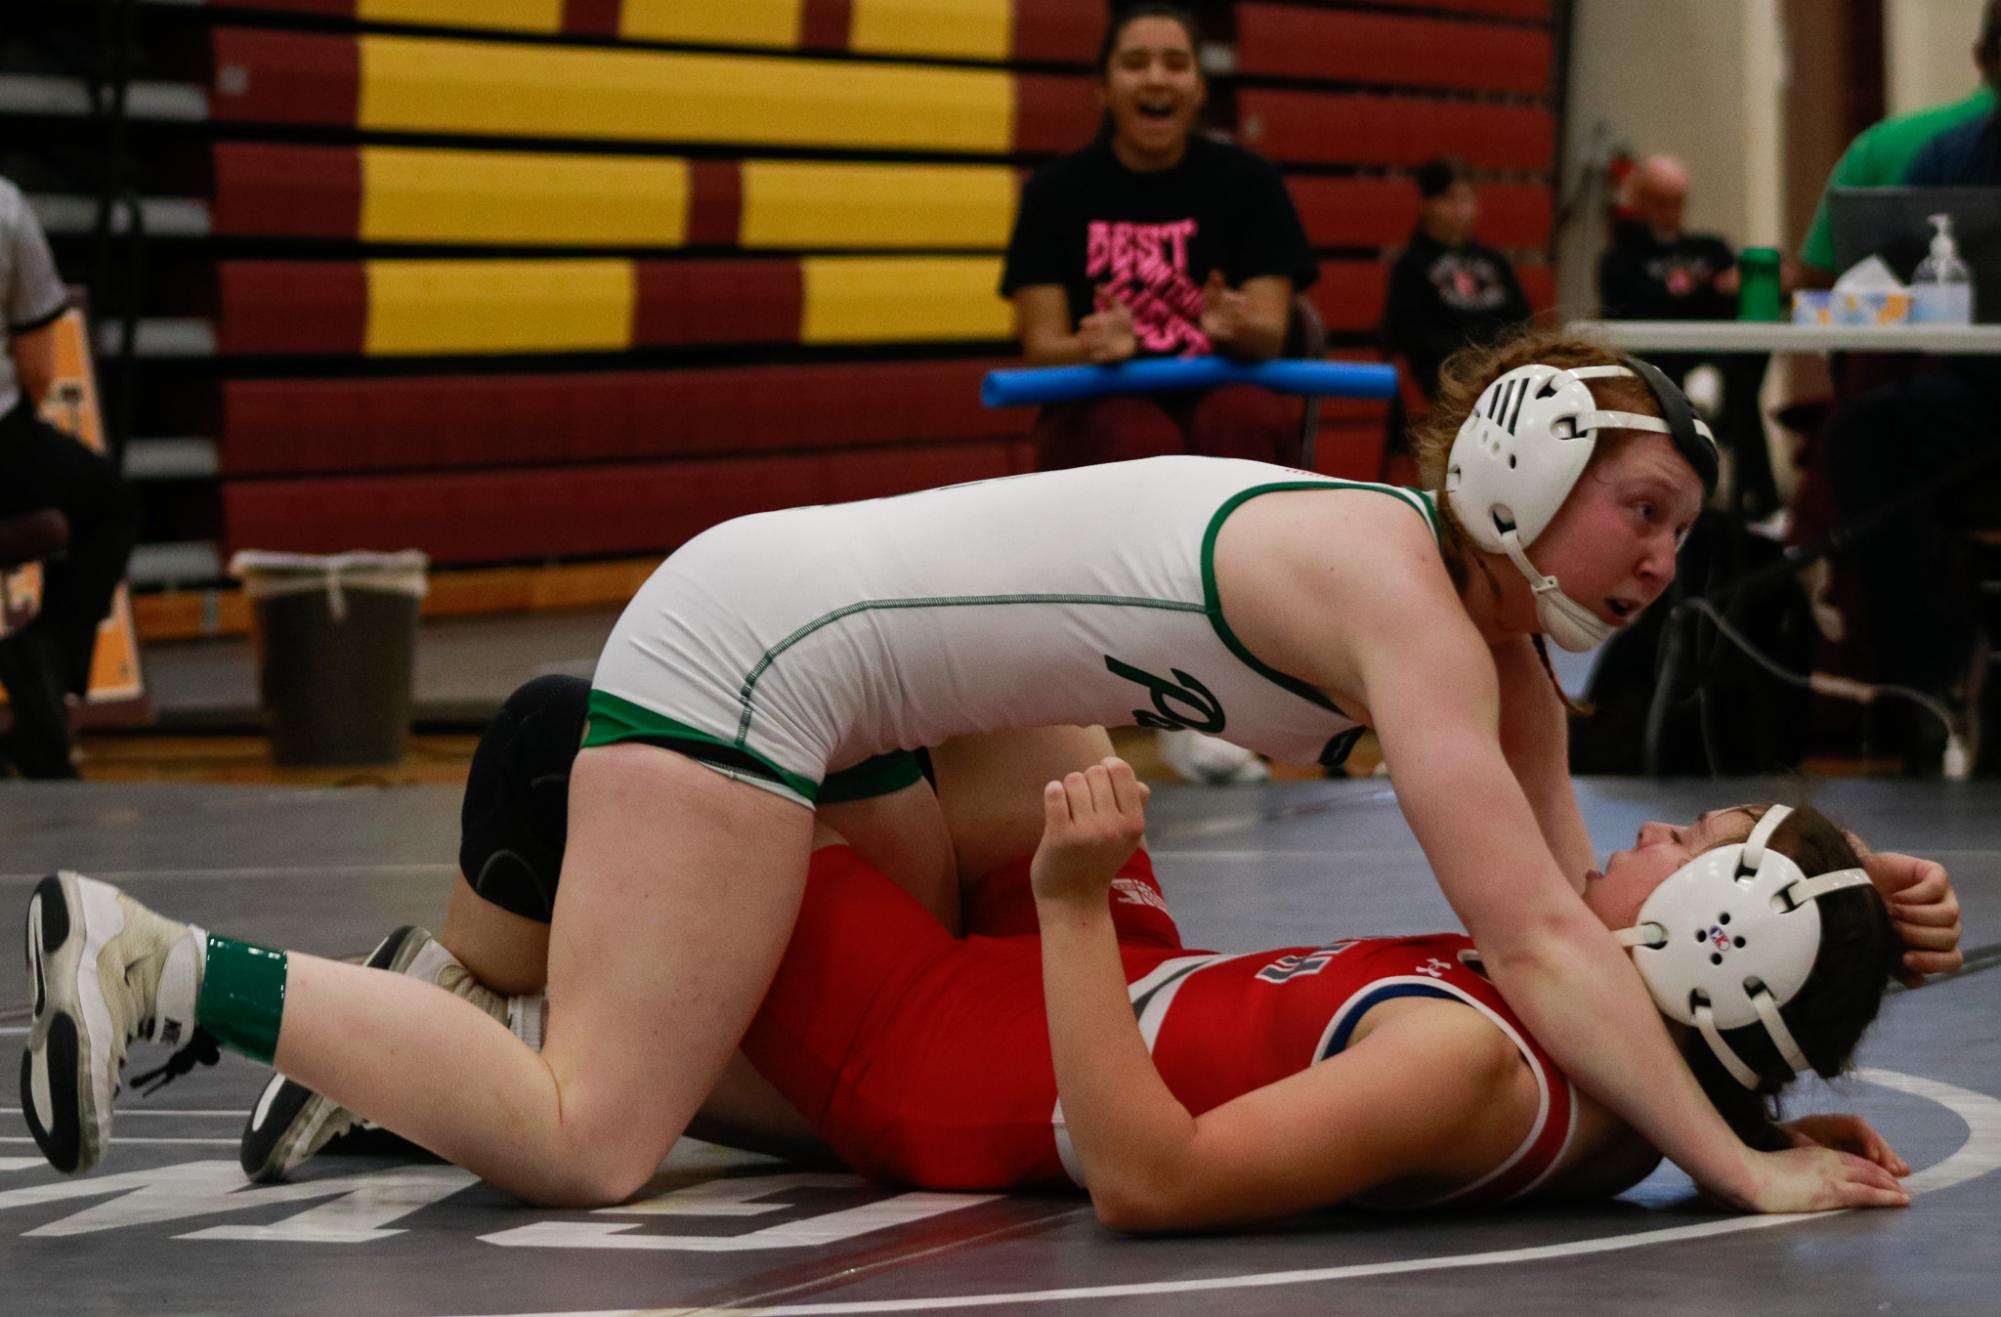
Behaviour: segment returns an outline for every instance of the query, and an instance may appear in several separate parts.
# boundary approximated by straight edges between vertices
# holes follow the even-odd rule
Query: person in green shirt
[[[1833,169],[1799,254],[1810,284],[1828,285],[1836,273],[1827,192],[1837,187],[1886,187],[1900,184],[1912,159],[1936,135],[1996,111],[1996,87],[2001,84],[2001,0],[1988,0],[1972,55],[1981,76],[1981,87],[1960,100],[1886,118],[1864,130],[1850,144]]]

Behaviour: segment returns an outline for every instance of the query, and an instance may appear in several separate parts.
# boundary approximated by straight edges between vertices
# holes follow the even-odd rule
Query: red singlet
[[[969,899],[967,938],[955,939],[913,900],[843,846],[816,851],[801,916],[777,977],[743,1044],[751,1061],[816,1127],[837,1155],[862,1174],[939,1189],[1009,1189],[1082,1181],[1061,1124],[1042,997],[1040,955],[1026,861],[995,874]],[[1536,1076],[1544,1100],[1523,1144],[1479,1181],[1436,1200],[1499,1201],[1533,1189],[1555,1165],[1571,1135],[1576,1103],[1567,1081],[1469,960],[1473,946],[1463,935],[1360,939],[1235,956],[1183,949],[1146,855],[1139,851],[1114,882],[1111,904],[1135,1011],[1156,1065],[1174,1095],[1196,1115],[1340,1052],[1365,1011],[1392,996],[1423,996],[1464,1002],[1509,1035]]]

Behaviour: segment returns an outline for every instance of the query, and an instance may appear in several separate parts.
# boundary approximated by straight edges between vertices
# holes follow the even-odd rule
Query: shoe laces
[[[213,1066],[219,1062],[221,1055],[217,1040],[203,1029],[197,1026],[190,1035],[188,1043],[171,1055],[165,1063],[155,1069],[133,1077],[131,1084],[143,1096],[149,1096],[168,1085],[175,1079],[190,1072],[198,1066]]]

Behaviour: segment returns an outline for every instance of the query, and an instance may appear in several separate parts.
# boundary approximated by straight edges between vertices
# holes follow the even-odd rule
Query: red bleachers
[[[1551,17],[1553,7],[1552,0],[1371,0],[1380,7],[1412,8],[1456,13],[1483,17],[1546,20]]]
[[[1482,183],[1477,187],[1480,211],[1477,235],[1480,240],[1498,247],[1520,249],[1541,249],[1548,247],[1554,223],[1554,206],[1551,188],[1546,184],[1506,184]]]
[[[1015,149],[1021,152],[1050,154],[1078,149],[1088,142],[1099,114],[1095,80],[1078,77],[1032,74],[1018,75],[1014,130]]]
[[[1380,261],[1329,261],[1320,263],[1318,280],[1307,292],[1330,332],[1373,332],[1380,320],[1388,284],[1388,265]]]
[[[976,390],[1006,319],[984,276],[967,298],[995,311],[993,326],[957,319],[881,341],[815,309],[896,302],[891,294],[828,277],[857,265],[854,220],[774,224],[768,197],[886,196],[878,175],[860,192],[769,189],[772,161],[903,169],[976,164],[991,176],[965,205],[991,217],[1006,203],[1005,175],[1086,141],[1099,117],[1095,79],[1084,75],[1106,8],[1083,0],[1012,0],[1007,50],[988,23],[989,53],[969,52],[947,24],[933,46],[894,47],[850,0],[803,0],[792,37],[714,41],[624,29],[634,0],[570,0],[532,13],[343,0],[213,0],[184,50],[209,54],[211,235],[194,270],[171,287],[204,291],[170,313],[212,315],[218,361],[198,367],[202,394],[172,415],[218,416],[225,545],[319,549],[417,544],[448,565],[661,551],[723,517],[789,504],[868,496],[1027,469],[1029,413],[981,409]],[[1417,222],[1413,167],[1434,154],[1460,154],[1480,173],[1481,239],[1521,256],[1548,246],[1557,130],[1551,107],[1559,25],[1553,0],[1245,0],[1215,30],[1234,46],[1236,77],[1216,102],[1216,125],[1282,166],[1322,265],[1310,295],[1339,344],[1372,342],[1393,257]],[[982,135],[953,137],[951,94],[875,136],[817,138],[841,105],[751,132],[740,117],[663,119],[645,97],[575,122],[464,113],[509,102],[477,74],[484,58],[565,109],[592,80],[548,71],[604,69],[609,96],[623,70],[765,69],[781,102],[788,78],[899,79],[965,90]],[[605,237],[558,219],[525,237],[501,225],[432,232],[403,218],[471,194],[508,216],[488,153],[663,161],[684,173],[620,211],[660,223]],[[508,287],[555,286],[548,305],[629,307],[549,345],[476,331],[541,321],[502,315],[437,271],[509,260]],[[1381,469],[1384,404],[1323,400],[1319,468],[1364,478]],[[895,209],[884,259],[991,260],[1001,230],[932,224]],[[630,264],[586,287],[530,264],[574,258]],[[424,161],[387,160],[408,147],[453,154],[466,182],[444,184]],[[1519,271],[1534,305],[1554,303],[1552,271],[1532,263]],[[697,84],[678,74],[662,81],[662,104]],[[610,354],[641,349],[643,370]],[[450,67],[431,73],[425,41]],[[423,333],[431,313],[452,332]]]
[[[1027,62],[1082,63],[1094,58],[1104,32],[1104,13],[1101,6],[1081,3],[1076,0],[1014,0],[1013,11],[1012,49],[1014,59]]]
[[[1294,176],[1286,182],[1311,244],[1317,247],[1389,247],[1404,243],[1416,222],[1419,202],[1416,186],[1409,178]]]
[[[1437,154],[1457,154],[1479,169],[1548,171],[1554,163],[1555,121],[1550,111],[1538,107],[1490,104],[1359,93],[1319,93],[1247,88],[1238,95],[1240,134],[1246,144],[1280,162],[1414,166]]]
[[[217,234],[301,238],[349,239],[359,232],[362,191],[361,158],[355,149],[300,148],[259,143],[218,143],[211,149],[211,225]]]
[[[653,463],[377,476],[232,481],[222,488],[228,548],[281,546],[298,552],[337,552],[363,545],[421,544],[437,564],[509,561],[523,557],[580,557],[656,552],[727,518],[783,507],[866,498],[1026,471],[1033,464],[1029,445],[1023,440],[1001,439],[761,458],[741,457]]]
[[[1554,43],[1547,29],[1247,2],[1237,6],[1238,70],[1251,75],[1534,95],[1545,92],[1553,66]]]
[[[978,403],[978,387],[985,370],[1008,362],[973,360],[809,365],[664,371],[353,379],[233,380],[224,385],[220,465],[225,477],[404,471],[697,457],[1020,438],[1029,421],[1021,409],[987,409]]]
[[[223,354],[361,353],[364,341],[367,310],[366,269],[358,262],[262,261],[223,261],[216,264],[217,348]]]
[[[247,11],[303,14],[326,19],[372,19],[427,24],[485,35],[500,32],[610,39],[620,38],[628,0],[562,0],[554,28],[527,13],[478,15],[441,8],[408,7],[387,12],[365,0],[234,0],[233,7]],[[1013,0],[1009,7],[1009,56],[1013,61],[1079,64],[1091,60],[1104,30],[1102,7],[1070,0]],[[799,0],[793,46],[803,52],[830,52],[850,49],[855,17],[853,0]]]
[[[215,93],[210,99],[210,116],[222,123],[282,123],[352,127],[356,124],[361,76],[359,44],[353,36],[329,36],[230,28],[211,32]]]
[[[1554,267],[1545,263],[1522,263],[1517,266],[1517,277],[1531,306],[1538,311],[1545,311],[1555,306],[1557,299],[1556,276]]]
[[[1415,225],[1420,204],[1416,184],[1409,178],[1294,176],[1287,183],[1312,245],[1319,247],[1393,247],[1405,243]],[[1541,248],[1548,243],[1552,222],[1552,203],[1545,185],[1483,183],[1478,188],[1481,216],[1478,236],[1484,243],[1505,248]]]
[[[803,296],[801,267],[794,259],[634,261],[637,287],[629,341],[637,347],[798,342],[801,332]],[[222,261],[217,264],[217,351],[225,355],[357,355],[365,351],[369,278],[363,263],[335,261]]]

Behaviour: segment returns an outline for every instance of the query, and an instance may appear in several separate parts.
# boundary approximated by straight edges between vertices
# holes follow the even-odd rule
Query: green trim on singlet
[[[1435,539],[1439,539],[1441,535],[1439,517],[1434,496],[1430,491],[1412,487],[1394,487],[1416,499],[1431,531]]]
[[[705,763],[713,763],[737,772],[755,772],[801,795],[809,807],[815,803],[820,785],[809,778],[787,771],[767,757],[747,748],[740,739],[733,743],[595,687],[589,694],[588,713],[583,748],[593,748],[625,741],[641,741],[677,750]],[[730,758],[710,758],[702,753],[705,746],[729,753]],[[754,768],[732,761],[738,756],[750,761]]]
[[[830,773],[820,786],[816,804],[825,805],[881,797],[923,781],[923,770],[915,753],[903,750],[897,750],[869,758],[846,769]]]
[[[1052,593],[1046,594],[994,595],[873,600],[860,601],[829,612],[805,624],[766,651],[746,677],[739,694],[742,711],[734,745],[741,747],[746,743],[753,714],[756,684],[784,652],[826,627],[861,612],[935,608],[1057,604],[1139,608],[1168,611],[1202,613],[1208,611],[1203,603],[1133,597]]]
[[[1201,570],[1206,609],[1216,633],[1230,651],[1254,671],[1293,694],[1345,718],[1350,716],[1316,687],[1262,663],[1235,635],[1224,618],[1214,567],[1214,546],[1224,522],[1240,505],[1262,494],[1308,490],[1349,489],[1380,493],[1404,501],[1422,515],[1435,540],[1440,533],[1435,505],[1427,492],[1374,483],[1329,479],[1325,480],[1278,482],[1250,487],[1232,496],[1213,514],[1203,538],[1201,550]]]

